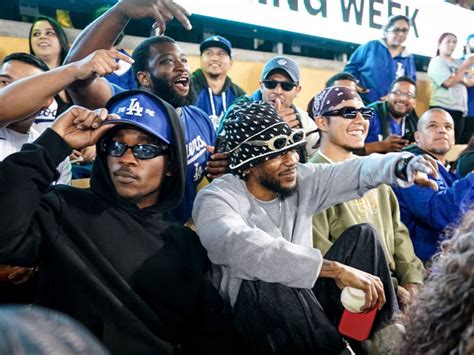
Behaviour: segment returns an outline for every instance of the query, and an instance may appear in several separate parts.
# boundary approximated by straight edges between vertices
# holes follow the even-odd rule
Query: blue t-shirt
[[[185,138],[187,157],[187,171],[185,185],[185,193],[182,201],[178,207],[173,211],[173,215],[180,221],[185,222],[190,219],[194,200],[197,193],[196,189],[205,176],[205,170],[206,164],[211,154],[206,150],[206,145],[214,146],[216,138],[216,134],[211,121],[205,112],[194,106],[184,106],[179,109],[185,132]],[[127,91],[116,85],[109,83],[113,96],[125,91]]]

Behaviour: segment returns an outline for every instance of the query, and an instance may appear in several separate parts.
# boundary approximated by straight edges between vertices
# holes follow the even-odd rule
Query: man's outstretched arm
[[[115,50],[104,50],[96,52],[77,62],[73,62],[44,73],[19,80],[1,89],[0,90],[0,106],[2,109],[0,112],[0,124],[4,125],[21,120],[34,114],[40,109],[48,104],[49,100],[72,83],[78,80],[82,81],[93,80],[97,77],[105,75],[114,71],[119,66],[114,59],[120,59],[131,63],[133,60],[127,56]]]
[[[154,18],[159,29],[160,33],[164,33],[166,22],[171,21],[175,17],[181,22],[186,29],[192,29],[188,19],[189,13],[179,5],[170,0],[122,0],[84,29],[77,38],[69,52],[68,56],[65,60],[65,64],[79,60],[93,52],[100,49],[111,49],[120,33],[126,26],[130,19],[139,19],[149,17]],[[102,78],[97,78],[94,80],[84,81],[75,83],[68,88],[68,92],[76,103],[92,109],[105,106],[108,99],[112,96],[112,92],[107,82]]]

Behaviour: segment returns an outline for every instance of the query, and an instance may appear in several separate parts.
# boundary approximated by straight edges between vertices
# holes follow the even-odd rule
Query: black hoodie
[[[163,213],[177,205],[183,194],[186,161],[183,131],[176,113],[170,107],[169,111],[177,144],[172,146],[177,162],[177,175],[166,180],[157,205],[143,209],[120,198],[116,193],[109,176],[105,156],[99,152],[93,171],[90,190],[58,185],[47,190],[58,174],[55,167],[72,152],[65,141],[51,129],[46,130],[34,143],[25,145],[21,152],[11,155],[0,164],[0,203],[3,207],[0,219],[0,263],[24,266],[40,265],[40,285],[36,303],[66,313],[82,322],[94,332],[113,353],[172,354],[181,351],[185,353],[229,353],[221,348],[227,329],[220,319],[221,300],[208,281],[209,260],[195,233],[180,225],[165,221]]]

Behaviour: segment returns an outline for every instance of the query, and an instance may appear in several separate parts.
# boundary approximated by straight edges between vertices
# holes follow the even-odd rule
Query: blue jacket
[[[474,174],[470,173],[465,177],[460,179],[456,176],[447,171],[445,167],[438,163],[439,173],[439,179],[435,180],[439,188],[437,192],[429,188],[423,187],[416,185],[406,188],[393,187],[399,201],[401,213],[401,218],[409,230],[417,256],[424,261],[429,260],[437,251],[441,237],[441,233],[449,224],[458,222],[461,215],[469,209],[474,203]],[[410,149],[413,154],[423,154],[425,152],[418,148]]]
[[[404,50],[401,54],[393,59],[383,40],[373,40],[358,47],[352,55],[344,71],[352,74],[358,79],[361,86],[371,90],[366,94],[362,95],[364,100],[367,104],[377,101],[382,97],[389,93],[392,82],[399,76],[408,76],[416,81],[416,69],[413,55]]]
[[[183,199],[176,209],[173,211],[173,215],[181,222],[186,222],[191,216],[192,209],[198,186],[205,177],[205,170],[206,164],[211,154],[206,149],[206,145],[214,146],[216,138],[216,134],[212,123],[206,113],[194,106],[184,106],[177,109],[182,120],[185,133],[185,138],[187,157],[187,170],[185,184],[185,191]],[[112,84],[109,84],[111,88],[113,96],[124,91],[124,89]]]
[[[237,98],[246,94],[244,90],[237,85],[227,76],[222,91],[218,94],[213,94],[209,87],[201,69],[197,69],[192,75],[191,80],[191,88],[196,95],[195,105],[206,113],[212,120],[215,116],[215,123],[217,126],[218,120]]]

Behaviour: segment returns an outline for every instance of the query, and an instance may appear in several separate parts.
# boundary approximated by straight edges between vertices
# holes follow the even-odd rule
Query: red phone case
[[[376,315],[377,309],[376,305],[372,310],[367,313],[353,313],[345,309],[341,318],[338,329],[341,334],[356,340],[361,341],[366,340],[369,336]]]

